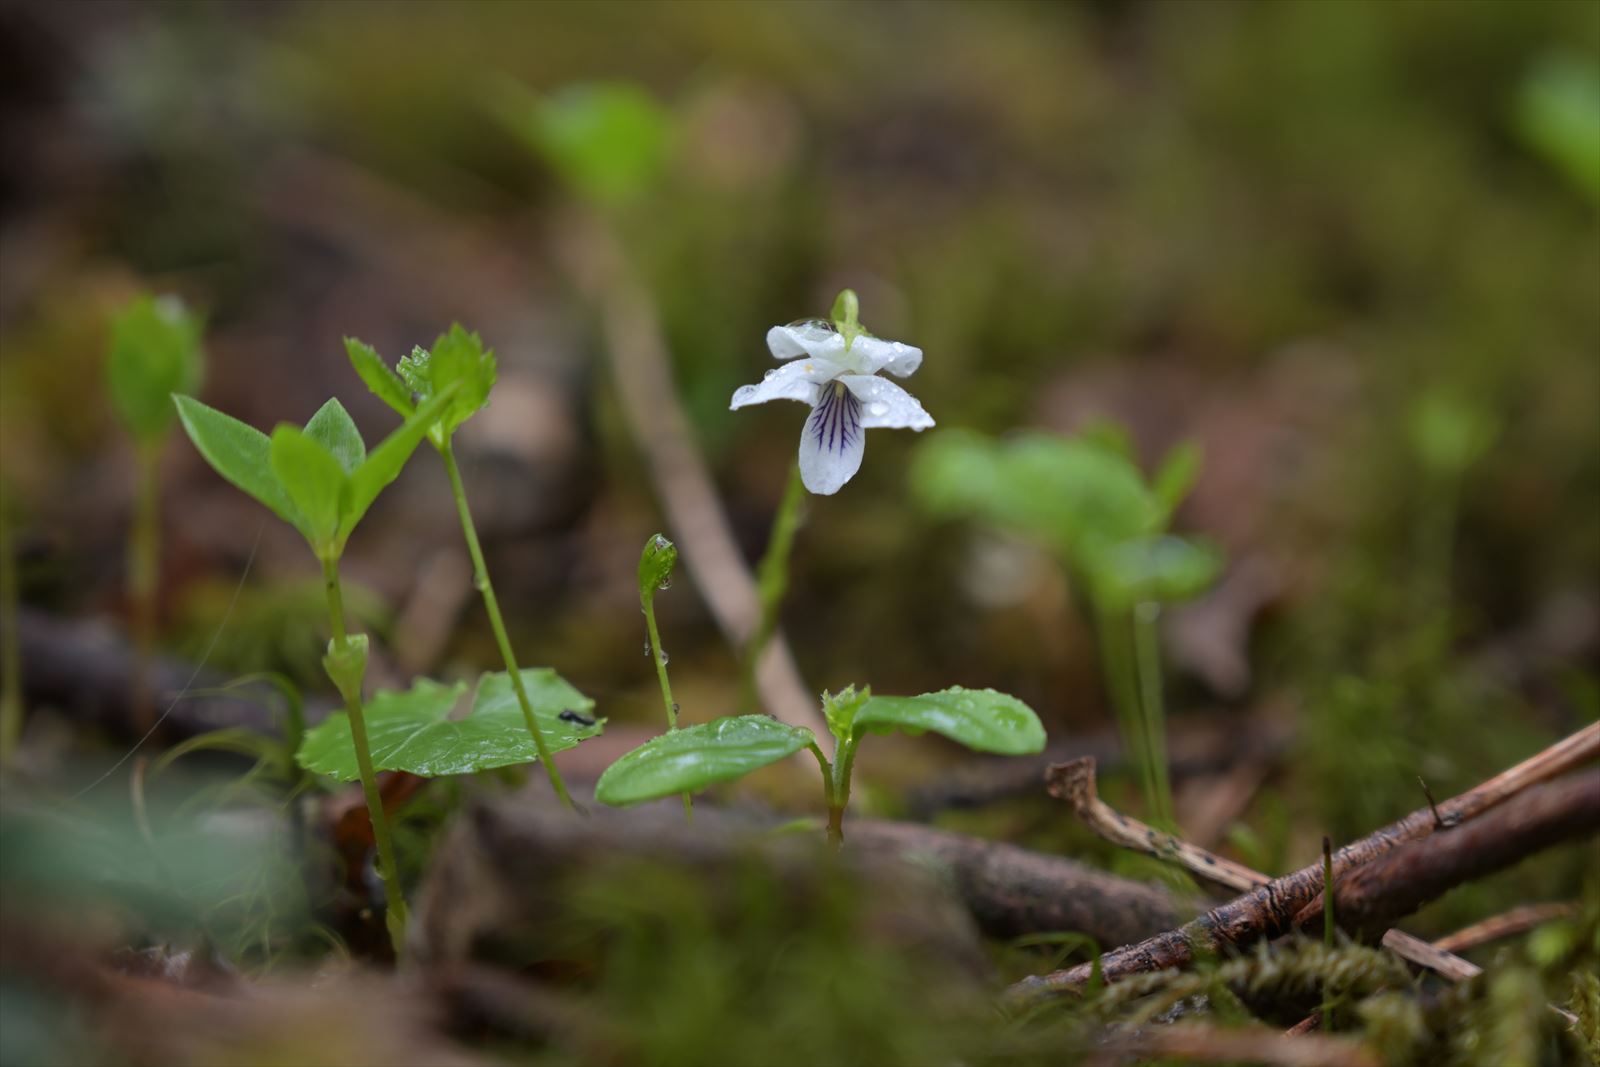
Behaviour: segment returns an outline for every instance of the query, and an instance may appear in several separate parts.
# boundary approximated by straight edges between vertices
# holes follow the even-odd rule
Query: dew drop
[[[671,585],[670,577],[662,579],[657,588],[662,591],[668,590]]]
[[[672,711],[675,717],[679,713],[680,709],[680,705],[679,702],[672,702]]]
[[[775,376],[777,372],[776,369],[770,369],[764,373],[763,378],[765,380],[769,380]]]
[[[746,385],[738,388],[735,392],[732,398],[732,403],[736,405],[746,401],[755,395],[756,391],[756,387],[751,385]]]
[[[660,662],[663,667],[667,665],[670,661],[669,653],[665,650],[661,650],[660,655]]]
[[[652,650],[648,640],[644,642],[643,649],[645,657],[650,657]]]
[[[887,414],[889,409],[887,404],[880,402],[874,402],[869,405],[869,411],[872,416],[877,417],[881,417]]]
[[[824,332],[833,333],[837,332],[836,328],[830,320],[819,318],[807,318],[794,321],[787,325],[789,329],[802,329],[819,330]]]

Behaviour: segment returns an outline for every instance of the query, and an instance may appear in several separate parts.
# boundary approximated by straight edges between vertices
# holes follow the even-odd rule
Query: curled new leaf
[[[808,729],[792,727],[761,714],[726,718],[679,729],[652,739],[617,760],[602,775],[596,787],[596,799],[610,806],[624,806],[700,790],[715,783],[736,779],[788,757],[814,743],[814,737]]]
[[[639,594],[643,603],[652,600],[656,591],[667,587],[678,557],[678,551],[675,545],[659,532],[648,539],[642,551],[637,574]]]

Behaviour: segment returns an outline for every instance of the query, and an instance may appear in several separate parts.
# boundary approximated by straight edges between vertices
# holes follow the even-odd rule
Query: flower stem
[[[0,768],[10,763],[20,738],[23,711],[19,635],[19,596],[16,561],[9,510],[4,496],[0,494],[0,673],[3,677],[3,688],[0,692]]]
[[[132,604],[135,656],[132,696],[135,723],[142,733],[154,724],[154,715],[151,670],[156,624],[156,597],[158,581],[160,544],[159,501],[157,470],[159,451],[155,444],[140,441],[137,450],[137,494],[128,561],[128,588]]]
[[[746,713],[757,710],[756,674],[761,655],[776,629],[778,614],[789,585],[789,562],[795,534],[800,521],[805,490],[797,462],[791,469],[790,476],[770,533],[768,545],[758,566],[758,594],[761,615],[746,647],[742,669],[740,711]]]
[[[1153,813],[1155,821],[1160,822],[1168,832],[1176,832],[1165,739],[1164,702],[1156,621],[1159,614],[1159,605],[1148,602],[1135,606],[1132,615],[1134,656],[1137,673],[1146,751],[1154,784],[1156,803]]]
[[[458,514],[474,569],[474,583],[483,599],[499,649],[521,709],[526,727],[534,742],[541,763],[553,788],[563,804],[570,810],[574,805],[562,778],[554,764],[546,741],[534,714],[501,614],[467,502],[464,488],[451,443],[447,440],[440,452],[445,464]]]
[[[385,889],[388,927],[397,961],[402,954],[407,916],[390,830],[371,757],[358,682],[354,687],[344,684],[339,685],[345,704],[364,795],[372,825],[379,858],[380,873]],[[350,642],[345,628],[341,589],[336,559],[326,557],[323,561],[324,580],[335,646],[341,650],[349,649]]]
[[[646,620],[649,646],[659,683],[669,731],[678,729],[678,706],[672,695],[667,667],[667,660],[661,644],[654,608],[654,592],[646,590],[641,596],[641,607]],[[692,821],[693,811],[691,793],[685,792],[682,797],[686,818]]]

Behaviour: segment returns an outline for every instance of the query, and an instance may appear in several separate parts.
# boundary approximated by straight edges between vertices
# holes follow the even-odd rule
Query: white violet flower
[[[799,448],[799,465],[804,486],[814,494],[829,495],[838,491],[859,469],[864,453],[865,430],[872,428],[908,428],[919,431],[934,426],[934,421],[910,393],[877,374],[884,369],[901,378],[911,375],[921,364],[923,352],[919,348],[866,335],[857,335],[847,349],[845,337],[827,320],[810,320],[770,329],[766,338],[773,358],[793,360],[767,373],[762,382],[737,389],[731,398],[731,410],[779,399],[803,401],[813,407],[802,432]]]

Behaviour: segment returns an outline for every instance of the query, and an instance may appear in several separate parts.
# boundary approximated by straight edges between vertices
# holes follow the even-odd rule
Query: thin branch
[[[1574,902],[1554,902],[1517,907],[1464,928],[1437,940],[1434,945],[1451,952],[1463,952],[1487,943],[1519,935],[1547,922],[1577,916],[1580,907]]]
[[[600,309],[602,328],[625,418],[645,461],[661,505],[685,563],[723,635],[736,652],[742,652],[758,626],[761,613],[755,577],[740,552],[706,464],[684,414],[653,300],[631,273],[613,235],[597,220],[591,220],[568,244],[570,267],[592,303]],[[826,734],[826,725],[781,632],[774,633],[757,665],[756,683],[766,709],[782,721]]]
[[[1430,943],[1398,929],[1388,929],[1382,937],[1381,943],[1384,947],[1412,963],[1425,967],[1453,981],[1465,981],[1482,973],[1482,969],[1445,948],[1439,943]],[[1339,898],[1336,891],[1336,911]]]
[[[1288,932],[1300,910],[1321,892],[1322,864],[1318,862],[1222,905],[1185,926],[1112,952],[1101,960],[1105,980],[1113,982],[1131,975],[1190,964],[1198,952],[1218,952]],[[1558,776],[1600,756],[1600,722],[1588,726],[1499,775],[1438,806],[1441,818],[1448,824],[1464,822],[1500,804],[1532,786]],[[1332,859],[1336,878],[1406,843],[1426,837],[1435,831],[1435,813],[1429,806],[1340,849]],[[1026,979],[1010,988],[1009,998],[1015,1005],[1081,991],[1091,977],[1091,967],[1083,966]]]

